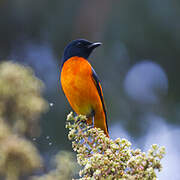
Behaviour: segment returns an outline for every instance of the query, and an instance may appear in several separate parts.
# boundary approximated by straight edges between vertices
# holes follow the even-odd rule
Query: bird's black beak
[[[101,45],[103,44],[101,42],[97,42],[95,43],[91,43],[93,44],[88,45],[88,49],[91,49],[92,50]]]

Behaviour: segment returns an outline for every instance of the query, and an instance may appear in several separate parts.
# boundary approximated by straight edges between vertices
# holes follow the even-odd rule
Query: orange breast
[[[82,114],[87,115],[91,113],[93,109],[96,109],[96,107],[101,107],[102,105],[98,92],[92,79],[92,73],[91,66],[88,61],[83,58],[77,57],[72,57],[64,63],[61,73],[61,82],[62,88],[68,100],[74,111],[78,114]]]

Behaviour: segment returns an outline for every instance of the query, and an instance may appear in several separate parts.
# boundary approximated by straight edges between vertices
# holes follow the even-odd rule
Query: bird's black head
[[[63,63],[70,58],[74,56],[82,57],[86,59],[87,59],[93,50],[97,47],[101,45],[101,43],[99,42],[94,43],[87,41],[89,40],[81,39],[76,39],[78,40],[74,40],[68,44],[65,48],[63,58]]]

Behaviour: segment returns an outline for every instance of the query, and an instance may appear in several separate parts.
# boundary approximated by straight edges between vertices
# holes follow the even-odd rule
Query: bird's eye
[[[78,42],[77,45],[77,47],[82,47],[82,43],[80,42]]]

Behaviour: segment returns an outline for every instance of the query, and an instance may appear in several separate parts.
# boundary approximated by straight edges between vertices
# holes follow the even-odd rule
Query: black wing
[[[92,67],[92,77],[94,81],[96,87],[98,91],[98,93],[100,97],[102,104],[105,115],[107,129],[108,132],[107,118],[106,107],[105,106],[104,99],[101,86],[100,83],[100,81],[96,73]]]

